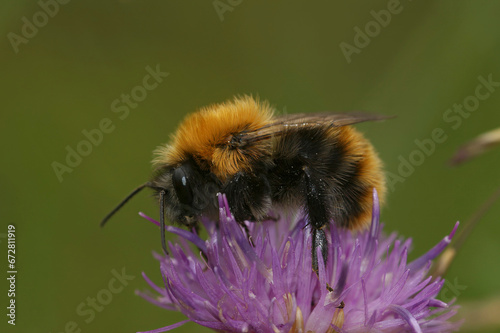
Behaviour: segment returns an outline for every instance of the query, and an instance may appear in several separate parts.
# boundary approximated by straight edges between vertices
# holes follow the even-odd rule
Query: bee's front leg
[[[244,221],[249,221],[254,222],[261,221],[268,212],[271,205],[270,195],[271,191],[269,183],[264,174],[255,175],[242,172],[238,172],[227,182],[222,191],[226,194],[230,209],[236,220],[244,229],[251,244],[253,244],[248,228]]]

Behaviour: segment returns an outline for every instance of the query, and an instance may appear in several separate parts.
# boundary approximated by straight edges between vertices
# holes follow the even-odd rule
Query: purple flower
[[[314,273],[311,267],[311,241],[310,228],[303,217],[296,220],[284,219],[259,223],[247,223],[255,246],[250,244],[245,233],[230,214],[226,198],[219,195],[220,213],[219,229],[212,221],[202,220],[208,232],[208,240],[204,241],[194,234],[168,225],[167,230],[180,236],[177,243],[169,243],[169,256],[155,255],[160,262],[164,285],[158,287],[144,274],[145,279],[159,295],[155,296],[148,292],[138,293],[152,303],[170,310],[180,311],[188,317],[187,321],[148,332],[164,332],[191,321],[220,332],[447,332],[458,330],[460,323],[448,321],[456,312],[456,307],[436,299],[444,282],[443,278],[428,276],[431,262],[449,243],[457,228],[458,222],[450,234],[428,252],[414,261],[407,263],[407,256],[412,240],[399,239],[395,233],[384,235],[381,230],[377,195],[374,191],[373,217],[370,230],[355,233],[330,225],[329,254],[326,266],[320,265],[319,274]],[[194,251],[195,246],[202,252],[202,257]],[[327,284],[334,289],[330,292],[326,289]],[[319,262],[324,262],[318,250]],[[157,224],[153,219],[145,217]]]

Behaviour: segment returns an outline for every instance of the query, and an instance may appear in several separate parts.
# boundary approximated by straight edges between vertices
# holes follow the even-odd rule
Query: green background
[[[415,141],[430,138],[434,128],[442,128],[448,137],[412,174],[396,185],[381,216],[387,229],[414,239],[412,258],[424,252],[449,232],[456,220],[465,221],[500,184],[497,149],[458,168],[449,168],[445,163],[460,145],[479,134],[500,126],[500,91],[495,91],[455,130],[442,119],[446,110],[474,93],[479,77],[492,74],[493,80],[500,81],[500,3],[492,1],[401,1],[402,11],[347,62],[339,44],[354,44],[355,27],[363,28],[374,18],[369,11],[387,9],[388,1],[341,2],[232,1],[231,10],[223,13],[223,22],[211,1],[70,1],[15,52],[7,34],[22,35],[23,16],[33,23],[33,15],[41,10],[36,1],[1,2],[0,7],[1,106],[0,145],[2,160],[0,184],[1,236],[5,237],[8,223],[17,226],[17,326],[9,326],[3,312],[0,330],[11,332],[63,332],[68,322],[74,321],[83,332],[133,332],[167,326],[185,318],[155,306],[134,295],[134,290],[148,287],[140,275],[143,270],[159,282],[159,267],[150,252],[160,250],[159,230],[136,215],[141,210],[155,217],[159,212],[154,202],[145,192],[129,203],[104,230],[98,227],[99,220],[129,191],[149,178],[152,149],[166,141],[184,115],[204,105],[226,100],[236,94],[253,94],[268,100],[282,113],[361,110],[399,116],[387,122],[364,124],[358,126],[373,142],[390,172],[397,173],[401,155],[406,160],[417,148]],[[448,277],[467,289],[459,291],[458,304],[499,297],[500,203],[487,213],[456,258]],[[71,173],[65,173],[60,183],[52,167],[54,161],[65,163],[67,145],[74,148],[85,138],[81,131],[97,128],[102,118],[111,118],[114,128]],[[155,67],[171,74],[122,120],[110,109],[113,101],[142,83],[146,66]],[[114,268],[136,277],[101,310],[89,324],[75,312],[78,305],[108,286]],[[175,331],[203,331],[194,324],[188,324]],[[5,309],[7,284],[1,286]],[[5,238],[0,238],[2,253],[6,253]],[[6,254],[2,254],[0,266],[4,271]]]

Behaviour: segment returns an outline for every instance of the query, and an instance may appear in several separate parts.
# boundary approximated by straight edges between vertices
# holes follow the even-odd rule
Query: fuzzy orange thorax
[[[268,142],[259,142],[247,147],[237,148],[231,147],[231,141],[234,135],[255,131],[270,123],[272,116],[272,108],[266,103],[261,103],[250,97],[246,96],[241,98],[235,98],[234,101],[208,106],[186,117],[172,137],[170,144],[159,147],[156,151],[155,165],[159,167],[179,165],[191,157],[198,161],[200,166],[214,173],[219,179],[224,180],[240,171],[250,171],[252,160],[257,159],[266,153]]]

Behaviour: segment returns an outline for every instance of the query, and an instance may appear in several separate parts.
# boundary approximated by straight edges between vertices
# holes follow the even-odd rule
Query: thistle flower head
[[[218,228],[212,221],[202,220],[209,234],[206,241],[187,231],[170,226],[166,230],[179,235],[177,243],[169,243],[169,256],[155,255],[160,263],[164,284],[158,287],[144,274],[145,279],[159,295],[155,296],[148,292],[138,292],[147,300],[166,309],[180,311],[188,317],[186,321],[149,332],[164,332],[191,321],[220,332],[393,332],[450,332],[458,329],[460,324],[448,321],[456,312],[456,307],[436,298],[444,282],[442,278],[428,276],[431,262],[449,243],[458,225],[432,249],[411,263],[406,262],[412,239],[401,239],[395,234],[385,235],[379,222],[379,211],[377,195],[375,191],[371,228],[365,231],[356,233],[337,228],[332,222],[329,229],[329,253],[326,265],[320,265],[318,275],[312,270],[310,227],[303,216],[295,221],[283,218],[278,221],[266,221],[259,223],[247,223],[254,245],[249,242],[246,233],[231,216],[225,196],[219,195],[220,221]],[[194,244],[203,254],[198,254],[189,243]],[[324,262],[318,250],[319,262]],[[327,283],[334,291],[326,289]]]

